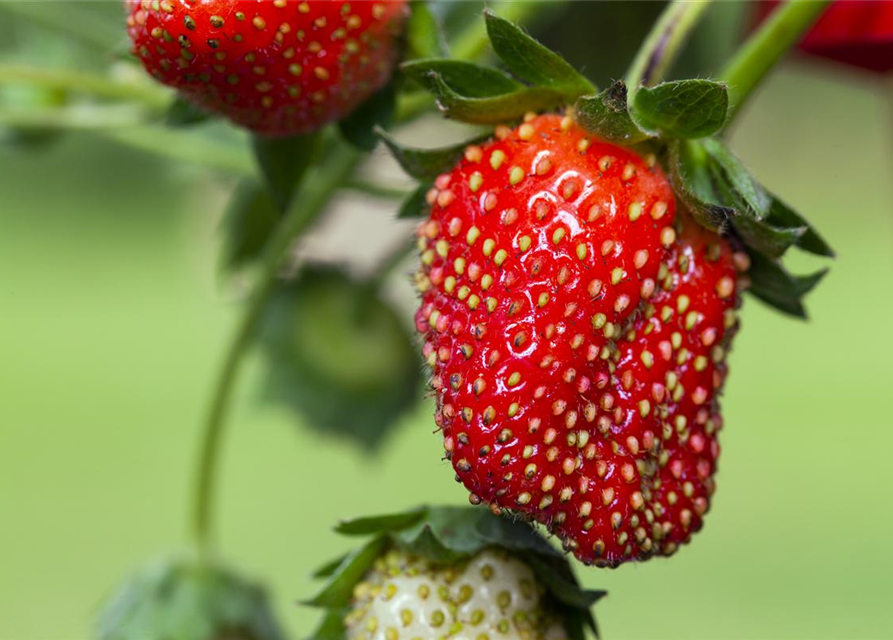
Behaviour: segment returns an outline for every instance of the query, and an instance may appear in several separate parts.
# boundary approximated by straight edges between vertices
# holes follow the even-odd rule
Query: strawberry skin
[[[605,567],[672,553],[698,529],[712,493],[721,422],[716,396],[725,376],[725,354],[734,329],[738,282],[735,266],[747,260],[725,241],[676,212],[672,189],[658,166],[628,150],[591,138],[569,118],[548,115],[531,118],[515,130],[498,129],[496,140],[466,149],[465,157],[451,173],[440,176],[429,196],[432,217],[419,227],[421,305],[415,319],[425,337],[424,354],[433,369],[432,382],[437,402],[436,424],[443,429],[445,453],[474,503],[487,502],[495,512],[505,508],[548,526],[581,561]]]
[[[282,136],[311,132],[330,122],[343,118],[388,81],[398,53],[397,41],[407,10],[406,0],[385,0],[349,2],[330,0],[128,0],[128,30],[135,54],[140,58],[147,72],[161,82],[176,88],[187,98],[211,112],[220,113],[236,123],[263,135]]]
[[[737,281],[735,261],[747,260],[743,254],[734,254],[728,242],[698,226],[686,216],[679,216],[680,235],[658,274],[656,291],[645,301],[629,328],[618,341],[609,365],[611,376],[608,391],[613,399],[613,416],[609,410],[597,416],[598,433],[591,436],[599,442],[595,457],[597,479],[588,483],[592,511],[586,516],[569,511],[561,533],[582,559],[613,567],[629,558],[642,559],[655,555],[670,555],[700,527],[714,489],[713,476],[719,451],[716,435],[722,425],[717,398],[726,374],[725,357],[736,327]]]

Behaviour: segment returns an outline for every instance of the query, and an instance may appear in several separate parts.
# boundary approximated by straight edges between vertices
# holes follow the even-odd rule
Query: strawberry
[[[566,640],[568,635],[543,586],[528,566],[501,550],[484,550],[471,559],[452,564],[433,563],[423,558],[392,549],[385,554],[354,588],[354,598],[345,621],[347,640],[415,640],[431,638],[448,638],[452,640],[472,640],[491,637],[507,640]]]
[[[142,61],[146,71],[162,83],[175,87],[186,97],[206,110],[224,115],[236,123],[264,135],[281,136],[311,132],[330,122],[343,118],[388,81],[398,50],[397,38],[408,8],[405,0],[385,0],[350,2],[323,0],[128,0],[128,29],[134,52]]]
[[[432,215],[418,230],[423,267],[417,279],[423,297],[415,322],[425,337],[424,354],[433,369],[432,384],[437,400],[436,422],[443,430],[445,451],[474,503],[487,502],[496,511],[506,508],[547,525],[583,562],[614,566],[623,561],[670,553],[698,527],[706,506],[717,451],[713,437],[719,421],[713,396],[724,375],[721,347],[733,320],[724,315],[735,306],[736,281],[729,245],[685,219],[682,239],[677,238],[675,200],[670,184],[653,158],[592,138],[568,117],[545,115],[531,118],[514,130],[498,128],[496,140],[470,147],[452,173],[441,175],[428,195]]]
[[[417,640],[421,639],[478,640],[493,638],[508,640],[561,640],[584,637],[586,627],[598,635],[591,607],[605,595],[605,591],[582,589],[568,560],[526,523],[493,515],[489,511],[470,507],[422,506],[411,511],[345,520],[336,527],[338,534],[368,538],[356,550],[320,568],[315,575],[326,580],[321,590],[304,604],[326,610],[320,627],[312,638],[345,638],[349,640]]]
[[[800,43],[800,49],[807,54],[828,59],[867,70],[882,73],[893,71],[893,0],[836,0],[826,11]],[[758,15],[760,19],[764,18],[780,3],[773,1],[759,3]]]

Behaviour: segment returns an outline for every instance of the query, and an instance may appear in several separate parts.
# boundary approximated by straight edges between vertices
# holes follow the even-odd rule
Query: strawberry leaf
[[[413,0],[410,4],[411,13],[406,26],[407,50],[407,58],[432,58],[448,55],[448,49],[441,26],[429,7],[428,2],[421,0]]]
[[[779,227],[804,227],[807,231],[797,240],[796,245],[803,250],[816,255],[827,257],[835,257],[835,252],[819,233],[814,230],[808,221],[778,198],[769,194],[772,199],[772,203],[766,222]]]
[[[253,136],[253,146],[259,167],[272,196],[281,212],[285,212],[288,208],[299,181],[316,157],[320,146],[319,134],[309,134],[291,137],[275,138]]]
[[[824,269],[809,275],[801,276],[790,274],[779,262],[763,256],[756,252],[750,252],[751,264],[748,274],[752,281],[749,292],[768,305],[789,315],[803,319],[808,318],[802,299],[808,293],[819,283],[829,270]]]
[[[640,129],[629,114],[627,102],[627,87],[623,81],[617,81],[611,86],[595,96],[586,96],[579,98],[575,106],[575,116],[577,123],[586,130],[607,141],[619,144],[633,144],[649,139],[652,135]]]
[[[224,567],[205,563],[179,561],[152,564],[128,579],[122,587],[109,601],[100,614],[96,631],[97,640],[117,640],[161,638],[223,638],[237,630],[246,638],[257,640],[281,640],[283,635],[273,615],[265,590],[259,586]]]
[[[225,269],[237,269],[256,260],[263,251],[270,237],[282,219],[282,215],[268,189],[252,179],[248,179],[238,185],[223,217],[222,230],[224,237],[224,247],[220,265]]]
[[[752,212],[753,215],[762,220],[768,215],[772,203],[771,198],[759,183],[722,141],[714,138],[703,139],[699,143],[711,161],[710,166],[719,182],[728,190],[729,194]]]
[[[534,86],[553,88],[566,98],[573,98],[596,92],[595,87],[559,55],[538,42],[517,25],[487,10],[484,14],[487,30],[493,49],[512,74]]]
[[[344,271],[331,266],[309,265],[304,268],[296,280],[279,284],[266,305],[258,338],[268,365],[268,381],[264,388],[267,400],[292,408],[306,426],[328,436],[345,438],[369,450],[381,445],[385,438],[399,423],[399,418],[417,403],[423,381],[411,330],[391,305],[369,283],[356,280]]]
[[[393,82],[376,92],[347,117],[339,122],[339,129],[346,140],[358,149],[365,151],[371,151],[376,145],[379,139],[376,133],[377,128],[387,128],[392,122],[396,104],[396,95]]]
[[[405,74],[433,93],[437,93],[438,85],[434,78],[438,77],[454,91],[466,97],[492,97],[514,92],[524,88],[524,86],[499,70],[474,63],[465,61],[435,58],[410,61],[403,64],[401,68]]]
[[[372,535],[406,528],[416,523],[428,513],[425,507],[407,512],[343,520],[335,527],[335,531],[343,535],[358,536]]]
[[[703,150],[699,147],[683,141],[675,141],[669,148],[669,178],[677,196],[698,223],[705,228],[718,233],[725,231],[730,221],[738,213],[735,209],[718,202],[709,173],[703,161]]]
[[[495,96],[482,98],[463,96],[449,87],[439,74],[431,74],[430,79],[439,108],[447,117],[471,124],[491,125],[519,119],[526,113],[543,111],[556,107],[565,101],[566,97],[563,93],[550,88],[533,87]]]
[[[348,606],[352,597],[354,587],[371,567],[376,559],[384,552],[388,545],[388,539],[383,536],[375,538],[346,557],[331,575],[330,580],[323,590],[309,600],[302,602],[307,606],[331,608],[338,608]]]
[[[347,608],[327,610],[317,628],[307,640],[345,640],[346,636],[346,631],[343,620],[347,612]]]
[[[209,113],[192,102],[181,97],[177,97],[173,102],[165,115],[165,123],[173,127],[183,127],[195,125],[206,121],[211,117]]]
[[[427,216],[430,212],[430,207],[426,199],[427,193],[432,185],[429,183],[423,183],[412,192],[402,203],[397,216],[398,219],[404,219],[419,218]]]
[[[807,231],[807,227],[799,227],[785,228],[773,226],[756,218],[744,215],[736,217],[733,223],[735,229],[747,246],[768,257],[779,258],[784,255],[788,248],[798,243],[802,237]]]
[[[312,572],[311,577],[320,579],[332,576],[347,556],[347,554],[339,557],[322,565]]]
[[[395,159],[407,174],[418,180],[432,180],[451,167],[461,159],[467,146],[485,140],[486,136],[479,137],[456,145],[435,149],[425,149],[414,147],[404,146],[382,129],[378,129],[376,133],[383,141]]]
[[[725,123],[729,106],[727,89],[724,84],[707,80],[694,79],[666,82],[653,87],[641,87],[637,90],[632,110],[633,116],[642,127],[648,130],[659,131],[676,138],[699,138],[711,135],[719,131]]]

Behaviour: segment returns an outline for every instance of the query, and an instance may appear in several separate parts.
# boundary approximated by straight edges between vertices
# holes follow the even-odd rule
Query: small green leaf
[[[153,564],[131,577],[103,608],[98,621],[96,632],[97,640],[159,640],[167,638],[221,638],[237,630],[245,637],[254,640],[281,640],[283,636],[273,614],[264,589],[222,567],[188,562]]]
[[[565,99],[573,99],[596,91],[595,87],[559,55],[538,42],[517,25],[486,9],[484,13],[487,30],[493,49],[512,74],[534,86],[556,89]]]
[[[333,609],[326,611],[318,627],[306,640],[346,640],[346,629],[344,623],[344,618],[348,611],[347,607],[339,609]]]
[[[335,527],[335,531],[343,535],[358,536],[372,535],[404,529],[417,522],[427,514],[427,508],[419,508],[407,512],[343,520]]]
[[[319,567],[311,573],[311,577],[320,579],[327,578],[333,575],[338,568],[343,562],[347,556],[347,553]]]
[[[417,60],[404,63],[401,68],[407,75],[431,92],[436,94],[440,87],[434,78],[438,78],[455,92],[465,97],[473,98],[492,97],[515,92],[525,87],[499,70],[467,61],[434,58]]]
[[[396,541],[409,552],[417,553],[437,562],[453,562],[475,554],[487,546],[487,541],[478,535],[477,526],[481,518],[486,515],[486,511],[457,507],[433,507],[428,509],[427,517],[414,526],[393,534]]]
[[[376,133],[376,129],[390,126],[395,111],[396,95],[392,82],[376,92],[348,116],[339,122],[339,128],[345,139],[358,149],[365,151],[371,151],[376,145],[379,139]]]
[[[734,228],[747,246],[768,257],[779,258],[792,246],[798,243],[802,237],[807,231],[807,227],[780,228],[773,226],[754,217],[748,216],[738,216],[734,221]]]
[[[325,436],[346,439],[368,451],[380,446],[399,423],[399,419],[419,401],[423,378],[411,328],[374,286],[367,282],[354,279],[346,271],[331,266],[309,265],[304,267],[296,280],[278,284],[265,307],[258,338],[268,365],[269,376],[264,388],[267,400],[292,408],[302,419],[301,423]]]
[[[372,566],[377,558],[383,554],[388,545],[387,537],[377,537],[347,556],[332,575],[328,584],[315,596],[302,604],[315,607],[336,608],[348,606],[353,595],[354,587]]]
[[[667,82],[651,87],[640,87],[636,93],[633,108],[633,114],[641,126],[650,130],[661,131],[673,137],[686,138],[699,138],[711,135],[719,131],[725,123],[728,110],[728,91],[724,84],[707,80],[694,79]]]
[[[825,269],[805,276],[798,276],[791,274],[779,263],[756,252],[750,252],[751,266],[747,273],[751,281],[749,292],[765,303],[789,315],[802,319],[806,319],[808,315],[801,299],[819,283],[829,270]]]
[[[168,110],[165,116],[165,123],[173,127],[183,127],[190,126],[204,122],[210,118],[210,114],[192,102],[181,97],[177,97]]]
[[[407,58],[434,58],[448,55],[448,50],[441,26],[429,7],[428,2],[424,0],[413,0],[410,4],[411,13],[406,26],[407,42]]]
[[[462,96],[447,85],[438,74],[432,74],[430,77],[439,108],[447,117],[471,124],[492,125],[519,119],[526,113],[544,111],[556,107],[566,101],[566,95],[551,88],[533,87],[491,97],[478,98]]]
[[[427,183],[423,183],[408,196],[401,205],[397,217],[399,219],[408,219],[421,218],[430,215],[430,208],[426,199],[428,190],[433,186]]]
[[[805,227],[806,231],[795,244],[803,250],[816,255],[827,257],[835,257],[834,251],[821,235],[810,225],[808,221],[778,198],[770,195],[772,199],[772,204],[766,221],[774,226],[783,227]]]
[[[455,165],[462,157],[468,145],[477,143],[488,138],[483,136],[451,146],[437,149],[425,149],[414,147],[404,146],[382,129],[376,131],[395,159],[407,174],[418,180],[432,180]]]
[[[278,138],[259,136],[253,138],[255,154],[264,179],[279,209],[283,212],[287,210],[297,186],[306,169],[312,164],[320,146],[318,133],[298,136]]]
[[[724,179],[728,183],[731,192],[738,201],[745,206],[757,217],[762,220],[768,215],[772,203],[771,198],[759,183],[722,141],[714,138],[708,138],[693,144],[699,144],[710,158],[715,178]]]
[[[640,129],[632,119],[627,109],[627,89],[624,81],[617,81],[611,86],[595,96],[583,96],[577,102],[575,108],[575,116],[577,123],[586,130],[607,141],[619,144],[634,144],[650,138],[650,134]]]
[[[555,569],[561,567],[561,561],[557,563],[545,560],[536,554],[524,555],[524,560],[530,565],[539,579],[544,583],[555,598],[560,602],[574,608],[581,609],[587,609],[593,605],[600,599],[607,595],[607,591],[595,590],[586,590],[581,588],[572,577],[569,579],[560,575]]]
[[[718,233],[725,231],[729,223],[737,214],[736,210],[718,202],[713,186],[711,177],[704,161],[703,149],[694,143],[683,141],[676,141],[669,146],[669,179],[678,198],[692,216],[701,226]]]
[[[224,268],[237,268],[253,261],[260,256],[272,234],[282,219],[282,215],[267,189],[252,179],[246,179],[238,185],[223,217],[222,229],[225,239],[225,243],[221,263]]]

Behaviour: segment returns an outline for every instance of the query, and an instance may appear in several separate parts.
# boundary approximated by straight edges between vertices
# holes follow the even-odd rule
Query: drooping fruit
[[[279,136],[311,132],[330,122],[343,118],[388,81],[398,53],[398,38],[407,10],[406,0],[385,0],[350,2],[331,0],[128,0],[128,31],[136,54],[152,77],[179,90],[184,96],[207,110],[224,115],[237,124],[264,135]]]
[[[711,345],[721,345],[725,336],[724,312],[734,306],[736,281],[729,246],[717,236],[709,236],[712,263],[703,260],[705,242],[693,222],[676,218],[675,197],[655,159],[592,138],[568,117],[535,116],[514,130],[500,129],[496,140],[470,148],[453,171],[440,177],[430,194],[431,216],[418,230],[423,266],[418,278],[423,300],[415,320],[426,341],[423,353],[433,369],[432,383],[437,399],[436,423],[443,429],[445,450],[473,502],[488,502],[494,510],[509,509],[550,527],[583,562],[611,565],[671,552],[699,526],[715,455],[712,437],[717,421],[714,398],[712,351],[691,332],[700,331]],[[667,429],[667,422],[686,419],[686,427]],[[672,304],[676,315],[655,317]],[[684,240],[677,239],[677,227],[683,225]]]

